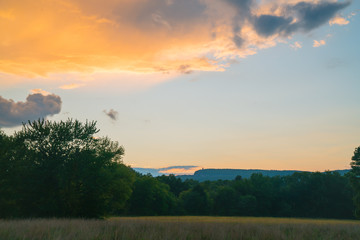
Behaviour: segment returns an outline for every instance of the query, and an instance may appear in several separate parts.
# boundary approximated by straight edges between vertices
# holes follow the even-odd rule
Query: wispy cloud
[[[299,42],[295,42],[292,44],[290,44],[290,47],[296,50],[302,48],[302,44]]]
[[[182,175],[190,175],[194,174],[194,172],[201,169],[201,167],[197,166],[171,166],[173,167],[164,168],[160,168],[159,171],[160,174],[164,174],[169,175],[167,174]]]
[[[27,0],[18,1],[6,0],[2,2],[0,16],[0,43],[0,72],[24,76],[45,76],[50,73],[67,73],[78,72],[91,73],[99,71],[127,71],[140,73],[169,72],[189,73],[193,71],[223,71],[236,58],[242,58],[256,53],[261,49],[274,46],[284,38],[300,33],[309,32],[332,20],[334,25],[342,22],[336,19],[342,9],[350,5],[349,1],[324,0],[320,1],[298,0],[287,1],[279,0],[258,1],[254,0],[187,0],[177,1],[163,0],[141,1],[114,0],[95,1],[79,0],[75,1],[67,0],[46,2]],[[71,84],[60,86],[64,89],[73,89],[81,85]]]
[[[320,41],[314,40],[313,43],[313,47],[317,48],[318,47],[322,46],[326,44],[326,41],[324,40],[318,40]]]
[[[330,26],[335,25],[346,25],[350,23],[348,20],[343,17],[339,16],[337,16],[335,17],[329,21]]]
[[[103,111],[104,113],[113,120],[116,121],[118,118],[118,112],[113,109],[108,110],[110,111],[104,110]]]
[[[69,90],[78,88],[82,86],[84,86],[84,84],[80,84],[72,83],[74,84],[69,84],[63,85],[59,87],[60,89]]]
[[[170,175],[168,174],[181,175],[190,175],[194,174],[194,172],[201,169],[201,167],[197,166],[169,166],[171,167],[161,168],[141,168],[133,167],[134,170],[143,174],[152,174],[153,176]]]
[[[349,19],[357,15],[360,11],[360,9],[356,9],[358,10],[353,11],[347,16]]]
[[[52,94],[48,92],[39,88],[40,89],[33,89],[29,91],[33,94],[40,94],[46,96]]]
[[[39,118],[43,118],[57,114],[61,111],[61,106],[62,102],[60,96],[59,96],[45,92],[46,95],[41,94],[45,91],[38,89],[34,89],[32,94],[29,94],[25,102],[16,102],[11,99],[7,99],[0,97],[0,127],[12,127],[20,125],[24,122],[35,120]]]

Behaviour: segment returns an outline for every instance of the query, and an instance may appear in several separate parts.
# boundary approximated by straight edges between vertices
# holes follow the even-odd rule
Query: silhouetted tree
[[[5,159],[5,168],[15,192],[12,199],[19,208],[18,212],[12,212],[14,216],[35,217],[50,217],[54,216],[67,217],[100,217],[113,212],[121,211],[131,192],[131,185],[134,180],[134,174],[132,170],[122,164],[121,159],[125,149],[107,138],[99,138],[93,137],[98,131],[95,122],[88,122],[84,124],[76,120],[69,119],[65,121],[55,122],[40,120],[24,124],[22,130],[15,133],[12,139],[12,147],[6,152],[12,156]]]
[[[353,203],[354,201],[355,211],[355,216],[358,218],[360,218],[360,147],[359,147],[355,149],[354,154],[351,160],[351,167],[352,169],[349,174],[350,180],[354,192]]]
[[[12,140],[11,138],[7,136],[4,132],[0,130],[0,217],[7,217],[12,215],[12,213],[18,211],[15,199],[16,191],[15,177],[16,177],[13,173],[13,169],[16,164],[14,161],[12,147],[13,149],[13,145],[11,144]]]

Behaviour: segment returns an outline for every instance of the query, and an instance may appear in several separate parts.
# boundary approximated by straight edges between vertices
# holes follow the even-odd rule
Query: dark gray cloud
[[[237,13],[237,14],[233,20],[232,26],[233,30],[233,41],[238,48],[241,48],[244,42],[243,38],[239,35],[239,33],[241,29],[242,24],[247,20],[252,18],[252,13],[251,9],[255,7],[255,1],[253,0],[227,0],[227,1],[230,5],[236,9]]]
[[[253,0],[227,0],[237,11],[239,15],[241,15],[240,17],[244,18],[248,18],[251,14],[251,10],[254,6],[255,8],[255,1]]]
[[[262,15],[259,17],[255,18],[254,22],[254,26],[258,34],[265,36],[270,36],[276,33],[282,33],[287,31],[289,27],[289,26],[293,19],[291,17],[289,18],[275,16],[269,15]]]
[[[261,15],[256,17],[252,17],[252,21],[255,29],[258,34],[266,37],[275,34],[280,34],[286,36],[290,35],[298,31],[308,32],[326,23],[338,13],[342,9],[348,6],[351,2],[327,2],[323,1],[318,3],[300,2],[294,5],[289,5],[284,7],[283,16],[265,15]],[[293,22],[293,17],[297,20]]]
[[[109,117],[113,120],[116,121],[118,117],[118,112],[113,109],[111,109],[108,111],[104,110],[103,112]]]
[[[277,8],[281,9],[281,15],[279,16],[268,14],[257,16],[252,13],[257,11],[256,10],[258,6],[255,0],[226,0],[230,5],[236,9],[237,13],[233,20],[233,35],[234,33],[233,41],[239,49],[243,44],[242,38],[239,35],[241,28],[246,21],[252,24],[259,35],[267,37],[275,34],[279,34],[283,36],[288,36],[299,31],[308,32],[328,22],[332,18],[341,10],[351,4],[351,1],[341,2],[337,2],[326,0],[315,3],[307,2],[300,2],[293,4],[274,5],[274,12]],[[293,21],[295,17],[297,21]]]
[[[233,41],[238,48],[242,48],[241,47],[244,42],[244,41],[240,36],[236,35],[233,36]]]
[[[309,31],[322,25],[326,23],[335,16],[337,12],[346,7],[351,3],[348,1],[346,2],[321,2],[317,4],[316,3],[302,2],[298,3],[295,5],[289,7],[290,12],[295,14],[298,20],[294,25],[294,30],[300,29],[305,31]]]
[[[0,127],[12,127],[20,125],[24,122],[31,121],[41,118],[43,118],[57,114],[61,111],[61,106],[62,102],[60,96],[53,94],[48,95],[44,95],[40,93],[36,93],[34,94],[29,94],[25,102],[14,102],[12,99],[8,100],[0,96]]]

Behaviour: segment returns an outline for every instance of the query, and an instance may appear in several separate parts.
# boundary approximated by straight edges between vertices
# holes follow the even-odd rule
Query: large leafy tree
[[[12,139],[13,152],[12,159],[7,160],[8,164],[7,171],[16,193],[16,205],[20,207],[19,212],[12,215],[39,217],[59,216],[64,217],[98,217],[122,211],[125,203],[131,194],[131,185],[134,180],[134,174],[131,169],[122,164],[121,158],[124,153],[124,148],[107,138],[98,138],[94,135],[99,131],[96,127],[96,122],[90,122],[82,123],[77,120],[68,119],[67,121],[55,122],[40,120],[24,124],[22,130],[15,133]]]
[[[352,169],[349,174],[350,178],[350,181],[354,191],[354,195],[353,199],[355,208],[355,216],[358,218],[360,218],[360,147],[359,147],[355,149],[353,157],[352,156],[351,167]]]

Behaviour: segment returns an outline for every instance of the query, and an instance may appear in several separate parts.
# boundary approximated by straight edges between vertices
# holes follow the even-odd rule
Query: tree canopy
[[[355,207],[355,216],[358,218],[360,218],[360,147],[357,147],[354,152],[354,154],[351,160],[351,167],[352,169],[350,173],[349,174],[352,187],[354,191],[354,195],[353,199]]]
[[[98,217],[121,211],[131,194],[131,185],[134,180],[134,173],[130,168],[123,165],[121,159],[125,149],[107,138],[99,138],[94,135],[99,131],[96,127],[96,122],[90,122],[82,123],[77,120],[68,119],[67,121],[55,122],[40,120],[24,124],[22,130],[9,137],[1,136],[1,141],[5,141],[10,146],[5,149],[1,148],[2,153],[1,162],[1,181],[7,183],[0,190],[1,199],[5,208],[12,206],[14,210],[8,213],[12,216],[41,217],[59,216],[64,217]]]

